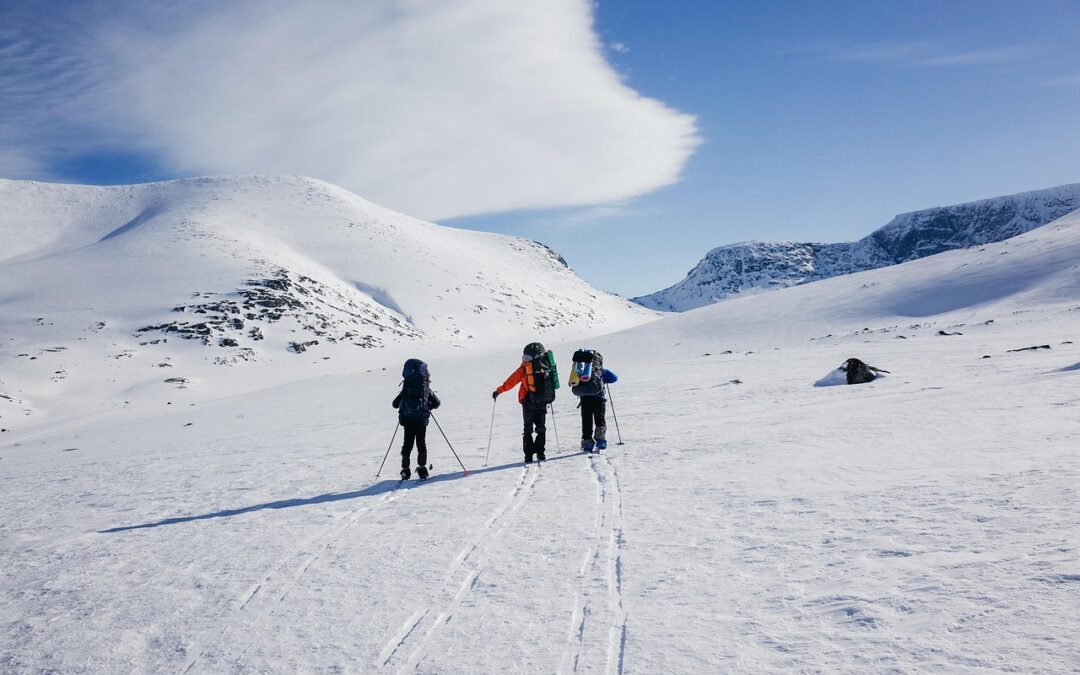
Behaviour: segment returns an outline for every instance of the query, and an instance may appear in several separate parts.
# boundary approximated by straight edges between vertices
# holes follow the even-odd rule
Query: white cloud
[[[604,222],[640,215],[646,212],[627,201],[579,208],[565,209],[555,213],[544,214],[536,218],[527,220],[533,226],[547,228],[572,229],[599,225]]]
[[[345,0],[216,2],[193,0],[169,3],[86,3],[59,24],[51,13],[0,15],[0,25],[16,25],[21,32],[7,41],[24,45],[16,75],[0,83],[0,95],[22,97],[18,111],[0,117],[25,147],[44,148],[49,159],[78,145],[153,152],[159,162],[181,173],[285,173],[310,175],[340,184],[371,200],[431,219],[512,209],[587,205],[622,200],[673,182],[699,142],[694,119],[630,89],[606,60],[593,26],[591,0],[439,0]],[[49,63],[69,65],[43,91],[37,83]],[[11,60],[0,41],[0,72]],[[46,114],[50,97],[66,103]]]
[[[859,63],[885,66],[915,68],[934,68],[992,66],[1020,61],[1031,57],[1031,51],[1025,47],[1012,46],[983,50],[969,50],[949,48],[924,42],[876,43],[862,43],[858,44],[831,42],[824,42],[787,49],[787,53],[808,54],[827,61],[842,63]]]
[[[616,41],[609,44],[609,48],[613,51],[617,53],[624,54],[630,52],[630,47],[625,44],[621,42]]]

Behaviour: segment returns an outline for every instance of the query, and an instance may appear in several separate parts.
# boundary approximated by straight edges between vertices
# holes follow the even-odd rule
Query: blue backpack
[[[399,408],[399,418],[404,419],[427,419],[430,413],[430,384],[428,367],[426,363],[418,359],[409,359],[404,363],[403,372],[402,398]]]

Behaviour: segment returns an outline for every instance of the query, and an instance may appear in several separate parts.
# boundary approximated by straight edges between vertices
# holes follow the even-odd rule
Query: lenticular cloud
[[[84,102],[77,123],[97,129],[93,135],[152,152],[160,163],[182,173],[301,173],[335,182],[384,205],[430,219],[522,208],[595,204],[628,198],[673,182],[698,142],[694,119],[631,89],[605,59],[588,0],[443,0],[439,2],[391,0],[300,2],[130,4],[124,12],[84,12],[92,25],[80,27],[93,38],[71,41],[84,78],[70,85]]]

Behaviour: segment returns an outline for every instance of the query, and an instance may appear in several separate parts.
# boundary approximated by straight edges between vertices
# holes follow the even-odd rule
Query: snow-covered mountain
[[[121,187],[94,187],[0,180],[0,393],[30,411],[36,401],[57,397],[99,400],[103,384],[117,391],[204,386],[218,394],[281,379],[289,371],[319,365],[335,369],[371,362],[370,351],[454,348],[553,338],[632,326],[655,318],[649,310],[595,289],[575,274],[555,252],[536,242],[501,235],[441,227],[381,208],[330,184],[306,178],[243,177],[194,179]],[[223,373],[221,367],[240,365],[243,377]]]
[[[1080,183],[903,214],[861,240],[850,243],[824,244],[788,242],[749,242],[719,247],[711,251],[678,284],[656,293],[633,299],[644,306],[665,311],[684,311],[716,302],[737,294],[752,293],[797,285],[841,275],[888,266],[947,251],[1001,241],[1038,227],[1080,208]]]
[[[1071,672],[1080,661],[1080,510],[1076,509],[1080,470],[1080,213],[1007,240],[769,293],[748,295],[611,334],[552,344],[562,365],[575,346],[596,347],[620,379],[610,390],[608,449],[601,455],[576,454],[578,425],[573,396],[561,389],[550,417],[548,462],[522,467],[520,414],[511,396],[491,400],[490,392],[518,362],[518,344],[496,352],[477,340],[429,359],[443,405],[427,436],[433,477],[398,484],[392,399],[402,364],[392,349],[365,349],[371,369],[328,372],[310,352],[284,355],[305,365],[294,381],[217,399],[190,401],[183,389],[155,405],[127,406],[129,391],[110,394],[111,412],[0,432],[0,672],[560,672],[567,673],[860,672]],[[851,356],[892,371],[886,379],[858,386],[815,388],[812,383]],[[466,476],[440,433],[443,429],[469,472]],[[45,351],[33,363],[44,367],[61,354]],[[218,368],[220,372],[246,377],[254,368]]]

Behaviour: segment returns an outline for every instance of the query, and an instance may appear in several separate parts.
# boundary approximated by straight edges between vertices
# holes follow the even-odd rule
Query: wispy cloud
[[[1058,88],[1069,88],[1080,87],[1080,74],[1049,79],[1042,82],[1042,86]]]
[[[805,55],[829,62],[864,64],[903,68],[949,68],[991,66],[1017,62],[1031,58],[1032,52],[1028,47],[1012,46],[982,50],[967,50],[926,42],[908,42],[852,43],[826,42],[787,48],[785,53]]]
[[[699,142],[695,119],[629,88],[604,57],[604,46],[594,31],[591,0],[523,0],[519,2],[391,0],[309,0],[177,1],[89,0],[79,3],[2,3],[0,13],[0,145],[8,159],[0,168],[11,175],[41,175],[63,155],[106,150],[148,153],[178,173],[303,173],[340,184],[376,202],[431,219],[503,210],[598,204],[626,199],[674,182]]]
[[[635,207],[631,201],[577,208],[567,209],[551,214],[546,214],[530,221],[532,225],[547,228],[576,229],[586,226],[593,226],[621,218],[639,215],[643,212]]]

